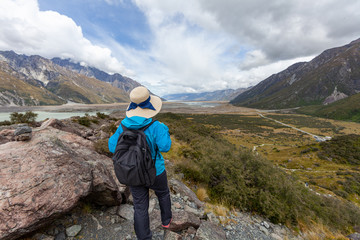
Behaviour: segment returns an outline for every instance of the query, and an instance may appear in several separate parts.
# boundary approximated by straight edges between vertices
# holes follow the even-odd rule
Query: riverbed
[[[109,114],[114,114],[124,116],[129,103],[116,103],[114,104],[68,104],[56,106],[0,106],[0,121],[10,120],[10,114],[14,112],[24,113],[27,111],[31,111],[38,114],[37,121],[41,121],[47,118],[65,119],[74,116],[84,116],[85,114],[94,115],[98,112]],[[220,113],[225,110],[229,112],[229,108],[233,108],[226,102],[217,102],[213,101],[205,102],[206,101],[177,102],[171,101],[173,102],[163,102],[162,112],[189,113]],[[241,109],[236,107],[237,112]]]

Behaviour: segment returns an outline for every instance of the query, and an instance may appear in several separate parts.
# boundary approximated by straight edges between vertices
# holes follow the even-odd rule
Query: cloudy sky
[[[18,53],[29,55],[36,54],[49,58],[55,57],[70,58],[77,62],[82,62],[110,73],[118,72],[140,82],[157,94],[164,95],[169,93],[200,92],[232,88],[247,87],[256,84],[270,75],[284,69],[293,63],[300,61],[307,61],[328,48],[344,45],[360,37],[360,1],[348,0],[274,0],[270,1],[266,0],[0,0],[0,50],[13,50]]]

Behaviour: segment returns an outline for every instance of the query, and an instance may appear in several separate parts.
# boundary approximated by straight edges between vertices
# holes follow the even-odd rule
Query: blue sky
[[[318,0],[315,5],[312,0],[290,1],[276,0],[270,1],[262,0],[119,0],[0,0],[0,50],[13,50],[18,53],[29,55],[36,54],[49,58],[55,57],[70,58],[74,61],[90,65],[110,73],[117,72],[134,79],[147,87],[153,92],[161,96],[169,93],[200,92],[243,87],[254,85],[274,73],[279,72],[295,62],[309,60],[326,49],[346,44],[360,37],[360,1],[345,0],[341,1],[329,0]]]
[[[39,0],[39,7],[41,11],[45,11],[50,10],[55,11],[72,18],[76,24],[82,27],[84,36],[96,43],[102,34],[105,38],[109,36],[124,45],[140,49],[144,49],[148,48],[151,35],[151,31],[146,21],[146,17],[140,9],[130,1],[127,0],[117,4],[104,4],[104,1],[100,0],[89,1],[83,0],[69,1],[47,0]]]

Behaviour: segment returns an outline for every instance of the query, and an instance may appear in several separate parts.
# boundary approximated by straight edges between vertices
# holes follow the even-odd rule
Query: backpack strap
[[[149,124],[139,129],[139,130],[144,131],[149,127],[155,122],[158,121],[153,119]],[[154,143],[155,147],[155,158],[154,160],[156,160],[158,152],[158,145],[157,147],[156,143]],[[154,162],[155,165],[155,161]]]

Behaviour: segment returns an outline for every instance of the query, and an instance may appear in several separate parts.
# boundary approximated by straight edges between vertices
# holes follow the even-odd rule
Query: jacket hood
[[[133,129],[139,129],[149,124],[152,120],[152,118],[147,118],[136,116],[134,116],[129,118],[127,116],[123,121],[122,119],[122,123],[126,128]]]

